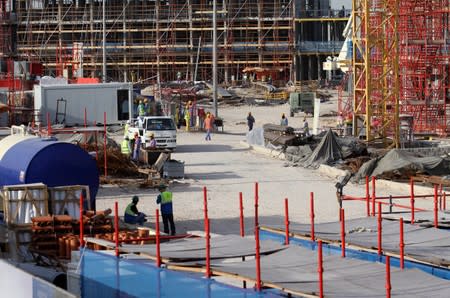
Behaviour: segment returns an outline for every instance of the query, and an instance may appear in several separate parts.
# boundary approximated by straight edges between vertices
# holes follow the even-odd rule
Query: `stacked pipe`
[[[65,215],[56,215],[54,216],[45,216],[35,217],[31,219],[32,223],[31,229],[33,234],[31,241],[31,246],[37,251],[49,255],[56,255],[62,258],[70,258],[71,245],[74,245],[75,250],[78,246],[77,241],[74,237],[68,238],[66,243],[66,236],[70,235],[73,236],[72,231],[72,217]]]

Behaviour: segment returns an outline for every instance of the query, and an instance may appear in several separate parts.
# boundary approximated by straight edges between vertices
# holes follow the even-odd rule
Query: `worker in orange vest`
[[[205,119],[204,123],[205,131],[206,129],[206,134],[205,139],[206,141],[211,140],[211,132],[213,128],[213,119],[210,113],[211,112],[208,112]]]

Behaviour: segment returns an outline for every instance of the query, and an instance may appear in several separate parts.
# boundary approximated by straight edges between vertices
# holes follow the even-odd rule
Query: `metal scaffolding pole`
[[[218,117],[218,113],[217,92],[217,1],[215,0],[213,2],[213,93],[214,113],[215,117]]]
[[[102,43],[102,82],[105,83],[106,81],[106,23],[105,18],[106,4],[105,6],[106,0],[103,0],[102,3],[102,36],[103,34]]]

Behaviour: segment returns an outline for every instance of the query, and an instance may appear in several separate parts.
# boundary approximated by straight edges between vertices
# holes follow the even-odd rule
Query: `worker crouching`
[[[137,206],[137,205],[139,201],[139,197],[137,196],[133,196],[132,201],[126,208],[124,216],[124,219],[125,223],[142,225],[143,223],[147,221],[145,218],[146,215],[143,213],[138,211]]]

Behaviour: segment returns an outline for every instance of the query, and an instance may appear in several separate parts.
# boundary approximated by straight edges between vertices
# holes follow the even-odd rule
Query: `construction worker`
[[[150,106],[148,102],[148,100],[146,97],[144,100],[144,115],[146,116],[150,115],[149,112]]]
[[[167,186],[163,184],[161,184],[157,189],[161,192],[160,193],[157,198],[157,204],[160,204],[161,215],[163,220],[164,232],[164,233],[169,234],[169,223],[170,225],[170,235],[175,235],[176,231],[175,230],[175,226],[173,216],[172,196],[172,192],[167,191]]]
[[[145,115],[145,106],[143,100],[139,100],[138,110],[138,114],[140,117],[144,117]]]
[[[208,112],[204,121],[204,125],[206,132],[205,140],[211,140],[211,132],[213,129],[213,119],[210,113],[211,112]]]
[[[249,130],[250,132],[253,128],[253,126],[255,122],[255,118],[252,116],[251,112],[249,112],[247,118],[247,122]]]
[[[148,148],[152,149],[156,149],[157,143],[155,139],[153,132],[150,136],[150,140],[148,146]]]
[[[138,211],[137,206],[137,205],[139,201],[139,197],[135,195],[134,197],[133,195],[132,201],[126,208],[124,214],[124,219],[125,223],[142,225],[143,223],[147,221],[145,218],[146,215],[143,213]]]
[[[121,153],[127,156],[128,157],[131,153],[131,149],[129,140],[128,136],[124,136],[124,139],[121,144]]]
[[[184,117],[186,129],[186,131],[189,131],[190,121],[190,115],[189,102],[185,109],[184,113]]]
[[[135,132],[134,138],[133,155],[132,159],[135,161],[138,161],[139,159],[139,153],[141,144],[141,140],[139,135],[138,132]]]
[[[352,116],[350,113],[346,118],[344,123],[345,125],[344,136],[351,136],[352,134],[352,127],[353,121]]]
[[[303,120],[303,131],[305,135],[305,136],[309,137],[310,136],[309,125],[307,120],[306,117]]]
[[[128,131],[130,124],[131,121],[129,120],[127,120],[125,125],[124,126],[124,136],[127,136],[128,135]]]
[[[283,126],[287,126],[288,124],[288,120],[284,113],[283,113],[280,121],[280,125]]]

